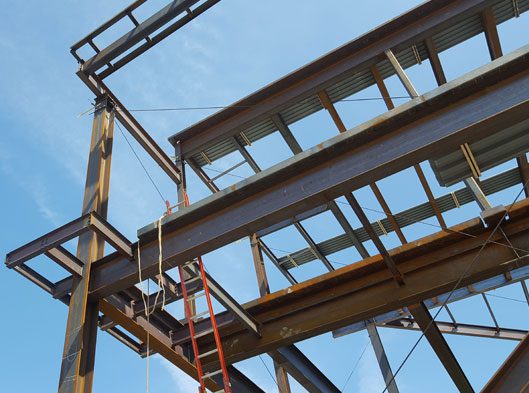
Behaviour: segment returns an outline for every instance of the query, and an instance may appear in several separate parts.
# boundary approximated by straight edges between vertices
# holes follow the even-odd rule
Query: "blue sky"
[[[0,167],[2,234],[0,249],[2,254],[80,215],[92,117],[77,115],[89,109],[93,96],[74,74],[77,65],[69,53],[69,46],[129,3],[125,1],[26,1],[2,0],[3,22],[0,26],[0,88],[2,95],[0,110]],[[224,0],[204,15],[107,80],[112,89],[128,108],[148,108],[226,105],[416,5],[419,1],[385,1],[376,3],[335,0],[325,3],[313,0],[278,1]],[[0,270],[0,294],[5,312],[0,328],[3,338],[4,354],[0,359],[0,378],[3,392],[51,392],[56,390],[66,322],[67,308],[22,277],[2,266]],[[116,128],[110,198],[109,221],[133,241],[138,228],[157,219],[163,211],[161,201]],[[107,335],[99,333],[94,391],[141,392],[145,390],[145,361]],[[365,331],[334,340],[329,333],[297,344],[340,389],[369,340]],[[209,272],[242,303],[258,296],[247,239],[242,240],[204,257]],[[512,342],[450,336],[446,338],[475,388],[479,389],[516,344]],[[401,392],[448,392],[456,390],[426,341],[421,343],[397,378]],[[137,117],[165,151],[172,153],[167,137],[211,112],[203,111],[159,113],[137,113]],[[449,80],[488,61],[488,53],[482,35],[441,55]],[[151,360],[151,392],[196,392],[196,383],[156,355]],[[402,191],[419,185],[409,170],[378,183],[385,195],[393,194],[389,204],[396,212],[426,200],[426,196]],[[346,392],[381,392],[383,385],[371,347],[367,348],[346,388]],[[304,149],[337,133],[325,111],[291,126]],[[502,326],[529,329],[527,304],[492,297],[491,302]],[[394,370],[417,338],[417,333],[380,329],[382,338]],[[505,54],[527,43],[529,24],[527,14],[499,27]],[[288,149],[275,135],[250,147],[261,167],[267,167],[288,157]],[[337,107],[349,128],[384,111],[382,102],[340,103]],[[461,322],[492,324],[482,301],[470,298],[451,307]],[[258,357],[237,365],[267,392],[273,392],[275,384]],[[139,153],[166,199],[176,200],[175,187],[162,171],[138,148]],[[275,249],[289,252],[305,247],[298,235],[287,229],[267,239]],[[408,74],[421,93],[436,87],[427,63],[412,68]],[[338,233],[324,214],[305,223],[318,242]],[[48,261],[39,257],[29,265],[57,280],[65,276]],[[445,215],[449,224],[478,215],[476,204]],[[293,273],[300,280],[325,272],[315,261]],[[193,202],[208,195],[208,191],[190,174],[190,195]],[[288,285],[285,279],[269,263],[267,267],[273,291]],[[437,230],[432,226],[416,224],[405,233],[412,239]],[[362,206],[381,210],[367,190],[355,192]],[[153,0],[137,14],[141,18],[162,7],[168,0]],[[351,251],[328,257],[335,264],[350,263],[358,256]],[[518,189],[511,189],[492,197],[493,204],[511,202]],[[519,286],[510,286],[495,293],[517,299],[524,299]],[[209,169],[211,175],[237,161],[232,155]],[[396,78],[387,80],[392,95],[406,95]],[[169,310],[182,316],[181,302],[169,306]],[[383,240],[389,248],[398,244],[394,235]],[[373,88],[361,93],[364,98],[379,96]],[[225,186],[238,179],[229,175],[218,184]],[[247,176],[251,171],[242,166],[234,175]],[[437,196],[448,192],[431,182]],[[365,211],[372,220],[382,218],[378,213]],[[343,212],[358,226],[350,210]],[[271,361],[265,354],[262,358],[271,370]],[[304,391],[292,381],[293,392]],[[422,164],[431,180],[429,166]],[[508,162],[502,169],[514,166]]]

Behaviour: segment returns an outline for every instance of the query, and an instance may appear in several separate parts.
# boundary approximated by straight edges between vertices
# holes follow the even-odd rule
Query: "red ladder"
[[[201,256],[178,267],[180,276],[181,286],[184,302],[185,313],[188,323],[198,377],[200,385],[199,388],[199,393],[206,393],[205,380],[215,375],[222,374],[223,388],[216,392],[232,393],[231,384],[228,374],[217,324],[212,304],[205,271]],[[217,352],[221,369],[204,374],[202,366],[201,359]],[[204,336],[213,332],[215,340],[216,348],[201,354],[198,347],[197,338]],[[211,329],[195,334],[195,324],[198,319],[209,314],[212,326]],[[207,310],[202,312],[193,314],[191,309],[190,302],[201,297],[205,297],[207,304]],[[200,291],[188,296],[188,291],[187,284],[201,279],[204,288]],[[186,280],[185,275],[184,266],[198,265],[200,274]],[[189,206],[188,196],[184,194],[185,198],[185,205]]]

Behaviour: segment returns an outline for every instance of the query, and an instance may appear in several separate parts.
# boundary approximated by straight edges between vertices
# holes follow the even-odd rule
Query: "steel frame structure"
[[[335,338],[367,328],[389,392],[399,391],[376,328],[421,330],[460,392],[474,391],[442,333],[522,341],[485,387],[483,391],[521,391],[527,387],[527,331],[500,327],[485,293],[492,289],[519,282],[529,303],[529,294],[524,280],[529,276],[529,199],[493,208],[486,196],[513,186],[526,186],[529,176],[526,156],[518,151],[517,168],[480,180],[481,157],[472,155],[480,141],[514,129],[524,131],[529,128],[529,45],[504,56],[496,25],[529,10],[529,0],[431,0],[288,75],[194,125],[169,138],[175,149],[175,162],[168,156],[105,84],[104,79],[219,2],[215,0],[175,0],[142,22],[133,14],[146,0],[137,0],[70,48],[80,65],[77,75],[97,97],[84,203],[81,217],[7,254],[6,264],[70,307],[59,388],[60,392],[91,392],[98,326],[143,357],[148,336],[151,352],[157,352],[196,379],[188,327],[154,302],[157,294],[149,295],[155,312],[145,319],[138,272],[145,278],[160,278],[168,293],[168,303],[182,299],[181,285],[168,272],[196,257],[248,236],[261,297],[242,306],[208,274],[207,280],[212,294],[227,310],[216,315],[229,364],[267,352],[274,360],[279,391],[290,392],[288,374],[311,392],[337,392],[341,391],[293,344],[331,330]],[[116,117],[177,186],[179,210],[161,220],[164,274],[158,277],[158,221],[138,230],[138,242],[130,242],[106,221],[113,127]],[[439,53],[483,32],[492,62],[454,80],[447,82]],[[420,163],[462,150],[466,188],[435,198]],[[376,182],[407,168],[412,168],[428,201],[394,214]],[[372,85],[378,88],[388,112],[348,130],[334,104]],[[321,109],[328,112],[338,135],[304,152],[289,126]],[[262,169],[247,149],[253,143],[278,131],[294,155],[272,168]],[[448,304],[481,293],[495,326],[467,325],[455,321]],[[264,237],[288,227],[296,229],[308,246],[278,258]],[[344,233],[318,244],[302,221],[328,211]],[[439,88],[420,95],[405,70],[428,59]],[[43,253],[71,274],[54,284],[24,263]],[[188,165],[214,194],[187,207],[183,206]],[[352,191],[368,186],[387,217],[372,223]],[[448,227],[442,214],[474,201],[482,208],[480,217]],[[435,216],[440,232],[409,242],[403,228]],[[270,294],[263,254],[278,268],[292,286]],[[292,272],[299,266],[318,259],[329,272],[298,284]],[[214,181],[242,165],[248,165],[255,174],[221,191]],[[133,29],[102,49],[96,39],[116,24],[129,20]],[[214,178],[207,176],[207,166],[236,151],[243,160]],[[229,371],[234,392],[263,392],[259,387],[231,365]],[[384,81],[396,74],[411,100],[396,107]],[[353,246],[362,259],[337,270],[329,255]],[[343,196],[362,226],[354,228],[337,203]],[[429,309],[443,305],[452,319],[451,323],[434,321]],[[389,251],[381,237],[394,232],[402,245]],[[213,346],[212,334],[204,334],[198,341],[205,353]],[[79,237],[78,253],[74,256],[62,244]],[[219,375],[205,381],[211,391],[219,390]],[[209,318],[196,323],[198,333],[211,329]],[[218,367],[212,356],[203,358],[206,371]],[[82,48],[92,48],[94,55],[86,60],[78,54]],[[371,256],[365,243],[372,241],[378,253]],[[105,241],[117,251],[104,256]],[[189,278],[199,273],[188,266]]]

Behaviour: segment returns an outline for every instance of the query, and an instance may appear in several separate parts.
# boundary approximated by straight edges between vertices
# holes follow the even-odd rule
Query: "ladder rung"
[[[221,390],[216,391],[213,393],[225,393],[225,390],[223,389]]]
[[[199,318],[205,315],[209,314],[209,310],[205,310],[207,311],[204,311],[198,314],[194,315],[191,316],[191,319],[192,317],[193,321],[195,321]]]
[[[197,263],[196,262],[198,261],[195,259],[188,261],[182,265],[187,266]]]
[[[219,351],[217,350],[219,349],[215,348],[214,349],[209,351],[202,354],[200,354],[199,353],[198,358],[202,358],[210,355]]]
[[[200,378],[205,379],[221,373],[222,373],[222,369],[219,370],[205,374]]]
[[[201,297],[204,296],[205,296],[205,292],[201,292],[196,294],[195,294],[187,297],[187,301],[191,301]]]
[[[209,329],[199,333],[194,336],[195,339],[200,337],[205,336],[213,332],[214,331],[213,328],[211,328]]]

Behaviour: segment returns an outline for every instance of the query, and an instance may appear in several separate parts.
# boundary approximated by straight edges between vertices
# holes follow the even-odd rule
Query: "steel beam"
[[[367,217],[363,211],[361,207],[352,193],[347,193],[345,196],[348,202],[360,221],[382,257],[386,266],[393,276],[396,281],[399,285],[404,285],[404,279],[402,274],[396,266],[392,258],[389,254],[387,250],[382,242],[372,227]]]
[[[259,243],[259,239],[255,233],[250,236],[250,244],[252,255],[259,291],[259,295],[262,296],[266,295],[270,293],[270,289],[267,276],[262,253]],[[291,393],[287,372],[279,363],[274,360],[274,366],[279,393]]]
[[[498,33],[496,25],[496,22],[493,11],[491,7],[488,7],[483,10],[482,15],[482,22],[484,29],[490,56],[492,60],[499,58],[503,55]]]
[[[286,372],[293,376],[304,388],[311,392],[331,392],[336,393],[340,392],[338,388],[296,347],[293,344],[268,353],[274,361],[279,391],[281,393],[290,393],[290,387]],[[264,296],[270,293],[270,291],[263,258],[259,244],[259,240],[255,234],[250,237],[250,241],[260,296]]]
[[[74,277],[71,295],[58,391],[62,393],[88,393],[92,391],[92,386],[95,357],[98,318],[99,314],[99,301],[88,299],[89,288],[91,277],[92,263],[104,256],[104,238],[95,233],[84,231],[79,237],[77,252],[77,257],[83,264],[81,277]],[[96,102],[85,189],[82,213],[84,217],[92,217],[92,212],[98,212],[103,218],[107,215],[114,122],[114,112],[108,97],[104,97]]]
[[[335,393],[341,392],[295,345],[289,345],[270,352],[269,354],[276,363],[283,368],[303,386],[308,392]],[[280,393],[285,393],[282,389]]]
[[[200,0],[174,0],[162,9],[150,17],[145,21],[128,32],[85,62],[81,66],[81,70],[86,74],[92,74],[105,65],[110,62],[141,41],[147,38],[157,30],[180,14],[184,12],[191,6]]]
[[[352,129],[312,149],[286,160],[283,164],[264,171],[162,220],[164,239],[163,243],[164,269],[170,268],[288,218],[349,192],[352,184],[356,189],[429,158],[434,154],[442,155],[452,150],[464,141],[470,142],[498,132],[527,118],[529,103],[529,45],[519,50],[395,109],[389,113]],[[106,264],[94,269],[92,296],[102,297],[134,285],[138,278],[137,265],[126,260],[116,260],[111,264]],[[142,275],[147,278],[156,275],[158,259],[155,223],[138,231],[142,241]]]
[[[178,183],[181,181],[180,174],[174,163],[170,158],[154,140],[134,117],[109,89],[100,78],[94,75],[87,75],[78,70],[77,75],[97,97],[107,95],[114,106],[115,116],[136,140],[174,182]]]
[[[415,88],[402,67],[394,54],[390,49],[386,49],[385,54],[392,66],[395,70],[398,77],[407,91],[411,98],[414,98],[419,96],[418,92]]]
[[[480,0],[433,0],[423,4],[368,33],[348,43],[277,81],[237,102],[228,108],[215,114],[171,137],[171,142],[181,141],[185,155],[197,153],[204,147],[234,135],[240,130],[251,125],[256,121],[271,117],[277,114],[290,103],[297,102],[315,95],[330,85],[333,81],[380,62],[385,50],[390,49],[397,53],[402,49],[407,48],[427,38],[434,36],[455,23],[473,15],[479,14],[482,10],[490,5],[490,1]]]
[[[187,374],[196,379],[198,378],[195,366],[183,353],[181,348],[172,346],[171,338],[152,326],[144,316],[133,317],[133,312],[126,302],[121,301],[113,295],[112,299],[108,299],[101,301],[101,311],[141,341],[146,343],[147,334],[149,334],[150,347]],[[265,393],[235,368],[230,365],[229,373],[233,391],[239,393]],[[206,381],[206,386],[212,391],[218,391],[222,385],[221,380],[214,376]]]
[[[70,274],[80,276],[82,275],[82,271],[83,263],[76,257],[67,250],[61,246],[57,246],[49,250],[44,254],[47,256],[70,273]]]
[[[512,329],[501,327],[498,330],[496,327],[450,322],[434,321],[437,327],[441,333],[446,334],[461,335],[475,337],[501,339],[507,340],[520,341],[525,337],[528,332],[526,330]],[[400,319],[376,325],[380,327],[418,331],[422,329],[413,319],[405,318]]]
[[[217,316],[226,350],[225,357],[229,363],[238,361],[357,322],[371,319],[388,312],[448,293],[460,281],[460,291],[467,285],[492,278],[512,270],[515,277],[516,269],[529,265],[529,256],[513,259],[511,248],[499,242],[504,238],[497,232],[490,238],[491,242],[480,252],[479,263],[475,263],[469,268],[477,253],[491,234],[491,229],[483,227],[480,219],[476,218],[441,232],[402,246],[390,252],[398,267],[406,275],[406,285],[398,286],[384,266],[380,255],[374,256],[360,263],[348,266],[263,297],[245,305],[246,310],[261,323],[262,338],[258,339],[236,325],[226,312]],[[525,250],[529,249],[529,199],[515,204],[509,214],[511,219],[501,226],[514,246]],[[205,351],[212,345],[211,336],[202,337],[199,344]],[[205,362],[210,367],[216,367],[215,359],[206,357]],[[207,323],[197,323],[197,333],[206,328]],[[183,331],[174,335],[188,334]]]
[[[483,393],[510,393],[512,392],[525,393],[529,392],[529,335],[527,335],[518,345],[481,391]]]
[[[439,359],[452,379],[454,383],[460,392],[472,393],[474,391],[469,381],[452,351],[434,321],[424,303],[420,302],[415,304],[409,305],[408,308],[426,338]]]
[[[368,332],[371,343],[374,350],[377,361],[383,378],[385,382],[386,388],[389,393],[397,393],[399,392],[394,375],[387,357],[380,337],[376,325],[371,321],[366,323],[366,328]]]
[[[207,273],[206,276],[207,285],[214,298],[236,317],[238,321],[252,333],[258,337],[260,336],[260,329],[259,324],[230,294]],[[194,263],[190,265],[186,265],[184,269],[194,277],[199,275],[200,271]]]
[[[86,214],[30,242],[7,254],[6,259],[6,266],[9,268],[13,268],[20,265],[26,261],[52,249],[72,239],[89,230],[90,222],[90,214]]]

